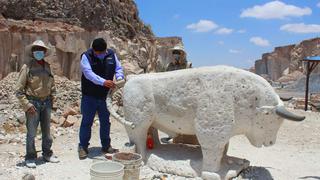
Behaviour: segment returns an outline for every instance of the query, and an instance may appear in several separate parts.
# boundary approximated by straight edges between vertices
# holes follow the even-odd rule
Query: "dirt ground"
[[[240,176],[234,179],[242,179],[265,180],[273,179],[280,180],[305,179],[320,179],[320,114],[311,112],[295,111],[299,113],[307,115],[306,121],[300,123],[285,121],[279,132],[276,144],[274,146],[265,148],[256,148],[249,144],[248,140],[242,136],[238,136],[231,139],[229,148],[228,155],[246,159],[251,162],[250,167],[242,172]],[[67,134],[57,137],[54,141],[53,149],[56,155],[60,158],[61,162],[57,164],[46,163],[39,158],[37,162],[38,164],[37,169],[29,169],[24,166],[23,159],[25,148],[24,144],[4,144],[0,145],[0,180],[10,179],[11,180],[20,179],[27,173],[35,175],[36,179],[50,180],[75,179],[90,179],[89,169],[91,164],[97,159],[101,158],[98,130],[98,126],[96,123],[93,128],[93,134],[91,142],[89,158],[85,160],[79,160],[77,155],[78,133],[78,124],[74,127],[69,129]],[[121,149],[128,140],[124,127],[116,122],[112,121],[111,137],[113,146]],[[165,174],[156,172],[145,166],[141,170],[140,179],[157,179]],[[179,177],[168,174],[166,179],[193,179],[189,178]],[[40,150],[40,140],[37,140],[37,149]],[[38,155],[42,156],[39,151]]]

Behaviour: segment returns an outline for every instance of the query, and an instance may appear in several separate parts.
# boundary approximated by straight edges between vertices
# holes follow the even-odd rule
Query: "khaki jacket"
[[[54,82],[54,78],[49,64],[46,61],[43,66],[37,63],[35,59],[31,58],[29,63],[23,65],[20,71],[18,79],[15,90],[16,95],[22,107],[25,112],[31,107],[33,106],[29,101],[30,98],[34,98],[42,100],[49,98],[53,99],[56,93]]]
[[[185,61],[184,63],[180,64],[176,64],[173,62],[169,63],[167,67],[166,66],[166,71],[172,71],[176,70],[185,69],[191,68],[192,64],[188,62]]]

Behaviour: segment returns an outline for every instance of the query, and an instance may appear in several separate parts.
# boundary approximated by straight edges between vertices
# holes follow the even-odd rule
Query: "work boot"
[[[58,158],[57,157],[57,156],[52,155],[50,156],[43,156],[43,159],[48,162],[55,163],[56,163],[60,162]]]
[[[112,148],[111,146],[107,147],[102,147],[101,150],[104,154],[109,153],[109,154],[113,154],[119,152],[119,149]]]
[[[36,168],[36,164],[34,159],[30,160],[26,160],[25,163],[28,168]]]
[[[80,161],[81,160],[86,159],[88,155],[88,149],[86,148],[84,148],[80,146],[78,148],[78,153]]]

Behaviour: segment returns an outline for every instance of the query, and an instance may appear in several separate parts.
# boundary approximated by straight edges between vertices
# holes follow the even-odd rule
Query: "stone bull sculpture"
[[[120,117],[112,108],[109,108],[111,115],[113,116],[125,125],[130,141],[136,144],[138,153],[145,157],[146,153],[146,141],[148,128],[153,127],[171,135],[177,134],[196,135],[200,143],[203,156],[202,174],[214,173],[219,171],[222,157],[230,138],[236,135],[244,134],[249,140],[251,144],[257,147],[274,145],[278,130],[284,119],[296,121],[302,121],[304,117],[293,114],[285,109],[282,101],[268,82],[261,77],[252,73],[243,70],[225,66],[216,66],[212,67],[199,68],[175,71],[163,73],[146,74],[129,77],[124,87],[123,101],[124,105],[124,118]],[[111,107],[111,98],[107,97],[108,107]]]

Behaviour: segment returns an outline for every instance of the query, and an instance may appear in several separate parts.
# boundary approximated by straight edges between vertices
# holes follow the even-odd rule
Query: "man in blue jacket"
[[[81,84],[82,97],[81,104],[82,120],[79,135],[80,140],[78,152],[79,154],[79,159],[85,159],[88,154],[88,148],[91,135],[91,129],[96,112],[98,113],[100,124],[100,138],[102,146],[102,153],[113,153],[118,150],[111,148],[110,131],[110,127],[109,112],[106,105],[106,98],[109,90],[115,87],[113,80],[114,76],[119,80],[124,79],[123,70],[119,61],[115,53],[111,49],[107,49],[107,42],[102,38],[97,38],[92,42],[92,47],[81,55],[81,69],[82,73]]]

